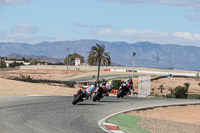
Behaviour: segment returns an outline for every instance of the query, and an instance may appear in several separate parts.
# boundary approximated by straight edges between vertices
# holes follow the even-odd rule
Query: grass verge
[[[120,130],[121,130],[127,133],[150,133],[149,131],[142,128],[137,125],[141,120],[141,118],[136,116],[129,115],[124,113],[120,113],[122,114],[119,114],[108,119],[107,122],[110,123],[118,125]]]

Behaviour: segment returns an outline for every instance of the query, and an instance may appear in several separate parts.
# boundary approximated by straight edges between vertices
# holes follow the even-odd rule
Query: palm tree
[[[109,52],[105,52],[105,45],[103,44],[96,44],[96,46],[92,46],[91,49],[91,51],[89,53],[88,60],[88,64],[93,65],[99,64],[98,65],[98,70],[97,79],[97,83],[99,83],[99,79],[100,67],[102,65],[110,65],[111,63],[111,58],[109,54],[110,54]]]

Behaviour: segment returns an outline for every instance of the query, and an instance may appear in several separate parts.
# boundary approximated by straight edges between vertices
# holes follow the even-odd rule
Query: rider
[[[106,83],[106,87],[108,91],[107,92],[107,97],[109,95],[109,91],[110,93],[113,87],[112,82],[112,80],[111,80]]]
[[[133,83],[132,78],[130,78],[124,81],[124,84],[125,82],[127,86],[129,90],[129,92],[127,93],[131,94],[131,89],[133,89]]]
[[[104,95],[109,96],[109,92],[111,91],[113,86],[112,85],[112,80],[108,81],[107,83],[105,82],[101,83],[100,86],[101,87],[106,91],[106,94]]]
[[[89,97],[90,95],[90,99],[92,95],[95,90],[96,89],[94,85],[90,85],[92,86],[88,86],[86,89],[86,101]]]

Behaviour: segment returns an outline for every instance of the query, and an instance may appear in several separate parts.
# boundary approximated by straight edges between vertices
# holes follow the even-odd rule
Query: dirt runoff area
[[[58,86],[51,86],[46,84],[42,84],[32,83],[18,81],[5,79],[0,78],[0,96],[21,96],[38,95],[46,95],[50,96],[65,95],[72,95],[76,93],[77,89],[73,88],[64,87]]]
[[[141,123],[140,121],[139,126],[150,131],[152,133],[199,133],[200,131],[200,105],[190,105],[186,106],[177,106],[163,107],[145,110],[139,111],[133,111],[128,113],[128,114],[140,117],[142,118]]]

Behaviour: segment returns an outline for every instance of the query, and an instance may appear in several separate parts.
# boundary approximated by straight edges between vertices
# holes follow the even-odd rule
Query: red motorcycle
[[[101,101],[99,100],[105,96],[108,96],[108,90],[104,85],[100,85],[100,87],[99,85],[94,93],[93,100],[94,102],[98,101],[96,100]]]
[[[81,90],[80,88],[74,96],[74,100],[72,102],[73,105],[77,104],[79,102],[83,102],[83,98],[86,97],[86,89],[81,88]]]
[[[117,94],[117,98],[121,98],[120,97],[122,98],[129,93],[129,88],[131,87],[130,84],[123,83],[120,87]]]

